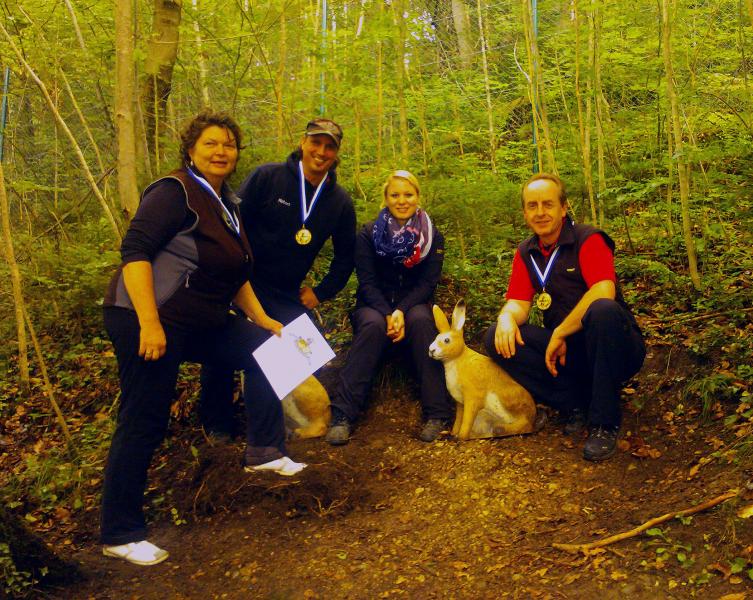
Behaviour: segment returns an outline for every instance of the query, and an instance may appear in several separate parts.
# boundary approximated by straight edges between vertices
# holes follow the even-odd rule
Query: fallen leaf
[[[714,563],[707,566],[707,570],[711,571],[715,571],[722,575],[724,579],[729,578],[731,574],[731,570],[729,566],[719,563]]]
[[[739,593],[733,593],[727,594],[719,598],[718,600],[746,600],[746,595],[743,591]]]
[[[745,519],[753,517],[753,504],[742,507],[738,510],[737,515],[740,518]]]

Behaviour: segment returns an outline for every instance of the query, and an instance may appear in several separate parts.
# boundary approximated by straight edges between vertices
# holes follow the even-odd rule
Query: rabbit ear
[[[450,325],[447,318],[441,309],[437,305],[433,305],[433,313],[434,319],[437,329],[440,333],[444,333],[450,330]]]
[[[460,299],[456,304],[453,312],[452,319],[452,329],[459,331],[463,329],[465,318],[466,307],[464,299]]]

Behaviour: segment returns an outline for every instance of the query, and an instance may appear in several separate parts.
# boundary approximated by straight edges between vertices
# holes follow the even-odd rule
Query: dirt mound
[[[272,473],[246,473],[241,464],[237,448],[231,445],[202,448],[185,470],[193,476],[177,478],[173,493],[174,505],[180,515],[191,515],[195,518],[252,506],[263,509],[270,516],[285,518],[308,515],[323,517],[344,515],[366,500],[368,493],[357,473],[328,464],[317,465],[315,469],[307,469],[295,477],[284,478]]]

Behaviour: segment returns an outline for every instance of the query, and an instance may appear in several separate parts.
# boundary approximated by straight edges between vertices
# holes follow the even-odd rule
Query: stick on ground
[[[631,530],[610,536],[590,543],[578,544],[553,543],[552,547],[570,552],[585,551],[596,548],[603,547],[622,540],[632,538],[653,527],[677,517],[688,516],[708,509],[738,495],[738,490],[730,490],[724,494],[690,508],[680,511],[665,514],[661,516],[654,518]]]

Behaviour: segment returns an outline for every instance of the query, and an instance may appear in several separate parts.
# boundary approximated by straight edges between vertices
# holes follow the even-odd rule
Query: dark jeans
[[[386,317],[379,312],[366,306],[355,310],[351,316],[353,339],[343,368],[340,373],[337,388],[331,402],[333,408],[338,410],[353,424],[366,409],[373,381],[383,357],[394,344],[386,334]],[[405,315],[405,325],[406,337],[400,344],[415,369],[420,386],[422,411],[425,419],[450,419],[454,414],[454,403],[446,389],[444,371],[441,363],[429,357],[428,350],[437,333],[430,307],[426,303],[412,307]]]
[[[255,446],[269,449],[276,459],[286,454],[284,424],[280,403],[252,356],[251,352],[268,338],[271,334],[239,316],[231,316],[224,327],[200,332],[189,332],[183,329],[163,325],[167,340],[166,355],[156,361],[146,361],[138,356],[140,328],[135,312],[118,308],[104,308],[105,326],[113,343],[118,363],[121,393],[116,429],[110,447],[104,481],[101,522],[101,540],[104,544],[117,545],[146,539],[146,526],[142,508],[148,468],[154,451],[163,440],[168,426],[170,406],[174,398],[179,367],[182,362],[190,361],[245,370],[248,380],[256,382],[255,392],[246,396],[245,401],[254,417],[254,426],[251,437]]]
[[[537,402],[554,407],[565,415],[579,408],[587,414],[589,424],[618,427],[621,422],[620,391],[623,383],[639,371],[645,356],[645,347],[641,333],[627,312],[616,301],[600,299],[593,302],[582,319],[583,330],[567,338],[566,366],[557,365],[558,377],[553,377],[546,368],[544,357],[552,332],[543,328],[525,324],[520,329],[525,345],[516,347],[516,354],[507,360],[497,353],[494,344],[495,325],[487,329],[484,341],[487,352],[514,379],[529,391]]]
[[[200,422],[206,431],[232,434],[235,429],[234,423],[233,394],[235,388],[234,369],[227,365],[215,365],[203,364],[201,374],[201,391],[198,406],[198,411]],[[300,302],[297,295],[289,294],[258,281],[252,283],[255,294],[268,315],[286,325],[304,313],[306,309]],[[268,385],[265,378],[263,383],[246,377],[244,397],[254,397],[260,392],[259,388]],[[246,404],[247,421],[254,418]],[[247,443],[252,446],[251,439],[247,434]]]

